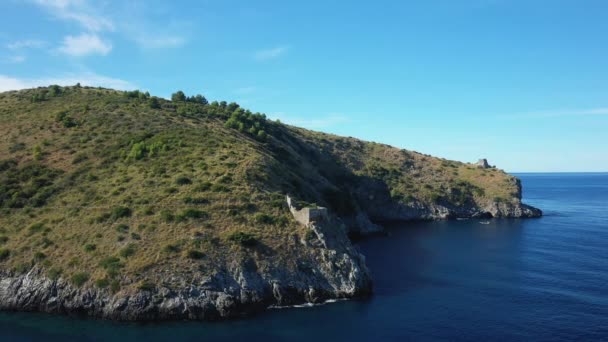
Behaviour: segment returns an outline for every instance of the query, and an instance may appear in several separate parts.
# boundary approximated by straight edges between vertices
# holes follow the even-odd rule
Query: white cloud
[[[90,72],[79,73],[81,74],[72,73],[64,74],[57,77],[53,77],[33,79],[16,78],[0,74],[0,92],[46,86],[53,84],[64,86],[73,85],[80,83],[83,85],[94,86],[98,86],[115,89],[125,90],[138,89],[135,85],[127,81],[109,77]]]
[[[312,129],[317,129],[330,127],[349,122],[350,120],[349,118],[341,114],[335,113],[329,114],[323,117],[312,117],[306,118],[289,116],[284,113],[275,113],[272,117],[280,120],[285,123],[296,126]]]
[[[41,48],[45,46],[46,42],[39,40],[22,40],[20,41],[16,41],[11,43],[7,45],[7,48],[11,50],[17,50],[31,48]]]
[[[145,2],[136,1],[96,2],[88,0],[28,0],[47,11],[58,20],[77,23],[87,32],[98,36],[103,32],[115,32],[136,43],[139,47],[152,49],[161,48],[175,48],[184,45],[187,41],[186,37],[190,31],[190,24],[183,20],[176,21],[167,19],[168,13],[160,13],[157,7],[152,8]],[[148,17],[155,14],[164,24],[160,25]]]
[[[58,47],[59,52],[69,55],[79,57],[94,54],[107,55],[113,49],[111,44],[100,39],[97,35],[84,33],[78,36],[65,36],[62,46]]]
[[[69,21],[75,21],[87,30],[96,32],[105,31],[114,31],[114,25],[111,20],[98,13],[94,6],[90,6],[86,0],[34,0],[35,3],[46,9],[59,19]]]
[[[287,53],[289,49],[289,47],[285,46],[280,46],[269,49],[265,49],[256,51],[254,54],[254,59],[261,61],[269,60],[277,58]]]

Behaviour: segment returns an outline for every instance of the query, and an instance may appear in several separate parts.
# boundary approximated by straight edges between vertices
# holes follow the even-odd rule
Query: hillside
[[[94,87],[52,87],[0,93],[0,308],[66,313],[75,312],[115,319],[152,319],[175,318],[210,319],[234,316],[272,306],[364,295],[371,291],[371,280],[363,258],[346,236],[380,231],[378,223],[391,220],[440,219],[463,217],[536,217],[541,211],[522,204],[520,182],[501,170],[441,159],[381,144],[315,132],[269,120],[262,114],[254,114],[233,103],[208,103],[202,96],[187,98],[178,93],[171,102],[139,92],[124,92]],[[286,194],[294,198],[299,207],[328,207],[329,217],[323,222],[306,226],[295,221],[285,201]]]

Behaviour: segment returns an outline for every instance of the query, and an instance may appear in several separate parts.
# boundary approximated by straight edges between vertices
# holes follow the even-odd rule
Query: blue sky
[[[413,1],[235,1],[229,0],[167,1],[7,0],[0,3],[0,91],[51,84],[89,84],[124,89],[143,89],[165,98],[178,88],[189,94],[201,93],[211,100],[235,101],[248,108],[298,126],[385,143],[451,159],[473,162],[482,157],[508,171],[608,171],[608,1],[427,0]]]

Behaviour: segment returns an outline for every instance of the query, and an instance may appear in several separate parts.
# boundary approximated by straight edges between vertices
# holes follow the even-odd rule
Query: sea
[[[222,322],[166,322],[141,324],[116,322],[32,313],[0,313],[0,341],[242,341],[577,341],[608,341],[608,173],[528,173],[516,175],[523,181],[524,201],[543,210],[544,216],[538,219],[474,219],[449,221],[404,223],[388,227],[388,234],[356,242],[366,257],[374,279],[374,293],[371,298],[331,303],[319,306],[273,309],[254,317]]]

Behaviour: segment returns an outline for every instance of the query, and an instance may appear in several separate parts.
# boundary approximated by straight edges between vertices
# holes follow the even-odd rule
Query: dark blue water
[[[523,182],[526,202],[544,209],[544,218],[529,220],[474,220],[409,224],[391,228],[391,236],[374,238],[360,243],[375,278],[375,295],[369,300],[342,302],[312,308],[275,310],[251,319],[218,323],[179,322],[142,325],[57,317],[39,314],[0,313],[0,339],[5,341],[30,340],[202,340],[206,339],[233,340],[355,340],[522,340],[608,340],[608,174],[519,174]]]

